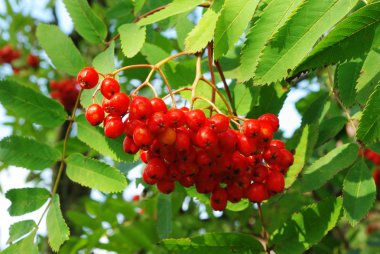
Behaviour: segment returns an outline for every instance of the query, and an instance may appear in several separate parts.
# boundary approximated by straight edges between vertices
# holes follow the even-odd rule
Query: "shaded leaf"
[[[340,116],[332,118],[331,118],[322,122],[320,126],[320,128],[318,138],[317,146],[319,146],[323,144],[329,140],[335,137],[344,127],[347,122],[347,118]]]
[[[288,20],[278,31],[269,42],[262,52],[260,56],[259,62],[256,70],[254,79],[258,85],[269,84],[281,80],[287,76],[289,71],[296,67],[320,37],[324,33],[341,19],[355,6],[357,1],[349,0],[334,0],[332,1],[304,1],[296,10]]]
[[[11,225],[9,231],[9,239],[7,240],[7,244],[8,244],[17,240],[25,235],[29,233],[35,228],[37,227],[36,223],[32,220],[22,220],[24,221],[19,221]]]
[[[204,14],[201,19],[198,23],[191,31],[186,38],[185,43],[185,51],[192,53],[199,52],[206,47],[209,42],[213,39],[215,29],[218,19],[220,15],[220,11],[223,5],[224,0],[217,0],[213,2],[213,3]]]
[[[353,165],[346,176],[344,180],[343,189],[343,205],[345,212],[345,214],[349,222],[354,226],[365,216],[366,216],[369,210],[372,206],[375,200],[376,194],[376,186],[369,169],[363,160],[361,159]]]
[[[58,193],[52,198],[52,202],[48,211],[46,218],[46,223],[47,227],[49,244],[54,251],[58,252],[62,244],[69,239],[70,232],[68,227],[62,215]]]
[[[278,30],[286,21],[302,0],[271,0],[265,7],[262,14],[251,27],[247,36],[241,55],[241,64],[239,68],[239,81],[246,81],[253,77],[255,72],[259,57],[267,42]]]
[[[171,195],[168,195],[160,193],[158,194],[157,207],[157,229],[159,238],[161,239],[169,237],[172,231],[173,224],[172,205]]]
[[[341,22],[318,43],[310,53],[299,65],[294,71],[294,74],[304,70],[316,68],[316,67],[340,62],[354,58],[361,57],[370,49],[376,28],[380,23],[380,2],[378,3],[368,4],[351,15],[346,18]],[[356,1],[352,1],[351,2],[356,3]]]
[[[13,81],[1,80],[0,83],[0,101],[5,108],[13,114],[20,117],[37,124],[41,124],[43,126],[52,128],[61,125],[66,119],[67,115],[62,105],[55,101],[29,88],[23,86]]]
[[[54,163],[60,159],[61,153],[57,150],[47,145],[25,137],[17,136],[10,136],[6,137],[0,141],[0,161],[7,164],[25,168],[33,170],[42,170],[46,168],[51,167]]]
[[[259,0],[225,0],[220,16],[217,21],[215,30],[214,47],[214,56],[217,60],[226,53],[229,49],[234,47],[234,45],[238,40],[244,31],[252,17],[254,13],[259,2]]]
[[[35,230],[26,237],[16,243],[11,245],[6,249],[1,252],[3,254],[29,254],[37,254],[39,253],[37,244],[33,242],[36,234],[36,232]]]
[[[19,189],[11,189],[5,194],[6,198],[11,201],[11,205],[8,209],[10,216],[17,216],[32,212],[40,208],[44,204],[45,204],[49,197],[50,197],[50,193],[47,189],[43,188],[23,188]]]
[[[232,233],[208,233],[203,235],[190,238],[170,239],[166,239],[162,241],[163,246],[170,251],[183,254],[198,253],[218,254],[237,253],[246,254],[259,253],[264,250],[260,242],[251,236],[246,234]]]
[[[52,25],[48,25],[40,23],[37,28],[36,34],[40,44],[43,49],[44,49],[54,65],[58,70],[63,71],[75,77],[81,69],[85,67],[85,63],[79,51],[75,46],[72,40],[65,34],[56,26]]]
[[[174,0],[173,2],[168,5],[167,6],[167,7],[145,18],[141,19],[138,23],[139,26],[142,26],[158,22],[165,19],[175,15],[189,11],[193,9],[203,2],[203,0],[190,0],[192,1],[184,0]]]
[[[134,56],[139,52],[143,45],[145,41],[146,35],[146,28],[144,27],[140,27],[134,23],[130,23],[132,24],[125,24],[119,27],[118,31],[120,35],[121,45],[124,55],[130,58]]]
[[[318,242],[333,228],[334,228],[340,217],[342,205],[342,197],[330,198],[303,208],[303,209],[296,213],[280,228],[271,235],[269,246],[274,246],[274,251],[279,254],[293,254],[302,253]]]
[[[242,84],[238,84],[236,85],[235,85],[232,92],[233,92],[233,100],[235,112],[239,115],[245,115],[250,112],[255,101],[259,95],[259,91],[253,87],[248,85]]]
[[[335,73],[334,86],[339,89],[339,97],[346,107],[351,107],[355,102],[356,96],[356,92],[355,88],[356,84],[356,80],[358,79],[363,62],[360,60],[356,60],[344,63],[337,66]]]
[[[273,86],[269,86],[261,87],[260,92],[260,94],[258,106],[253,107],[249,113],[248,112],[248,117],[251,117],[256,118],[263,114],[268,113],[272,113],[276,115],[278,115],[282,107],[284,102],[287,97],[288,91],[286,91],[282,88],[280,84],[277,84]]]
[[[90,6],[87,0],[64,0],[64,3],[74,23],[75,29],[82,37],[91,43],[104,43],[104,39],[106,38],[107,34],[107,28],[105,24],[94,12]]]
[[[380,137],[380,113],[379,115],[380,107],[380,82],[376,87],[374,92],[371,95],[364,109],[363,114],[360,121],[356,135],[357,138],[366,144],[374,143],[375,139]]]
[[[309,167],[304,170],[302,178],[300,179],[300,183],[302,187],[303,192],[311,191],[317,189],[321,187],[335,175],[342,170],[350,166],[355,161],[358,156],[358,146],[355,144],[350,144],[350,143],[338,147],[331,151],[327,154],[316,161]]]
[[[80,154],[72,154],[66,159],[67,167],[67,175],[71,180],[80,184],[87,187],[96,189],[106,193],[121,192],[127,185],[126,178],[122,175],[120,171],[115,168],[94,159],[87,158]]]

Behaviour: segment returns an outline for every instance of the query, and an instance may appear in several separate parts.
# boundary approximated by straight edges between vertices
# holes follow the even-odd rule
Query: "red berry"
[[[167,117],[162,111],[154,113],[148,120],[148,122],[147,124],[151,132],[155,134],[164,132],[167,128],[169,124],[168,121]]]
[[[249,138],[245,135],[240,133],[238,136],[238,149],[243,155],[248,156],[254,155],[256,152],[257,154],[258,146],[255,140],[251,138]]]
[[[265,122],[260,122],[260,127],[261,127],[259,131],[259,139],[262,144],[269,144],[272,139],[274,134],[272,126],[268,122],[264,121]]]
[[[237,147],[238,137],[235,131],[230,129],[228,129],[228,130],[224,132],[219,134],[218,137],[220,147],[225,151],[231,152],[235,151]]]
[[[105,136],[109,137],[110,138],[116,138],[122,135],[123,134],[124,126],[120,117],[113,117],[105,122],[104,129]]]
[[[210,118],[210,122],[209,127],[214,131],[217,133],[221,133],[226,131],[228,129],[229,125],[229,118],[222,114],[215,114]]]
[[[188,134],[182,131],[177,130],[176,134],[175,147],[177,151],[182,152],[180,151],[185,151],[189,150],[191,143],[190,138]]]
[[[148,119],[152,114],[153,112],[152,106],[150,100],[145,97],[141,96],[137,96],[133,98],[130,107],[130,114],[129,116],[131,119],[144,120]]]
[[[152,107],[153,112],[161,112],[166,113],[168,110],[166,105],[164,101],[160,98],[155,97],[150,100]]]
[[[196,142],[198,146],[202,148],[211,149],[217,146],[218,144],[218,140],[217,136],[211,129],[206,126],[201,128],[200,128],[196,135]]]
[[[158,137],[159,142],[164,145],[170,145],[174,144],[174,143],[176,139],[176,133],[174,129],[172,128],[167,128],[164,132],[160,133]]]
[[[269,148],[263,152],[263,157],[266,162],[267,163],[271,165],[273,164],[277,164],[281,163],[282,157],[283,157],[281,151],[278,147],[273,146],[269,146]]]
[[[142,149],[145,150],[149,148],[153,141],[153,137],[149,129],[146,125],[144,125],[136,127],[133,133],[133,140],[136,145]]]
[[[191,187],[193,185],[195,180],[194,177],[190,176],[183,176],[178,180],[181,185],[188,188],[189,187]]]
[[[147,164],[145,163],[148,163],[148,151],[141,150],[140,153],[140,159],[143,163]]]
[[[130,137],[126,136],[124,139],[123,144],[123,148],[124,152],[128,153],[129,154],[136,154],[138,152],[139,148],[133,141],[134,140]]]
[[[28,54],[26,62],[27,62],[27,64],[33,68],[37,68],[39,65],[40,60],[39,60],[38,56],[36,56],[30,53],[31,54]]]
[[[280,153],[281,153],[280,157],[281,161],[278,163],[280,164],[284,167],[287,168],[291,166],[293,164],[294,160],[293,154],[289,151],[285,149],[280,149]]]
[[[277,147],[277,148],[281,149],[285,149],[285,144],[280,140],[273,140],[268,144],[271,146]]]
[[[97,104],[93,104],[89,106],[86,111],[85,116],[88,122],[93,126],[98,125],[103,122],[105,115],[103,110],[101,106]]]
[[[247,196],[250,201],[253,202],[259,203],[267,199],[269,196],[266,188],[263,184],[259,183],[254,183],[250,185],[247,192]]]
[[[205,168],[210,167],[213,161],[212,158],[208,155],[209,153],[203,150],[201,150],[197,152],[197,156],[196,159],[197,163],[200,167]]]
[[[185,123],[185,113],[181,110],[176,108],[172,108],[168,110],[167,115],[170,127],[177,128],[183,126]]]
[[[211,194],[210,201],[211,206],[213,209],[214,210],[218,211],[222,211],[226,208],[228,195],[226,190],[225,189],[220,187],[216,187],[212,192]]]
[[[268,191],[271,192],[278,193],[283,191],[284,189],[285,183],[284,176],[279,172],[275,171],[271,171],[266,180],[266,186]]]
[[[157,182],[157,187],[159,191],[163,193],[168,194],[174,191],[175,185],[174,181],[167,179],[162,179]]]
[[[100,90],[103,96],[108,99],[112,99],[110,98],[115,94],[120,92],[120,86],[117,80],[113,78],[109,77],[106,77],[101,83]]]
[[[261,126],[259,121],[255,119],[249,119],[244,122],[242,126],[242,131],[247,137],[252,138],[258,138],[259,134],[260,134]]]
[[[191,130],[196,131],[200,128],[202,127],[206,120],[206,116],[205,116],[204,112],[198,109],[194,109],[186,113],[186,122],[188,126]]]
[[[111,114],[122,116],[126,114],[128,110],[130,101],[128,96],[125,94],[121,92],[114,94],[110,100],[109,101],[109,110]]]
[[[258,165],[258,166],[253,168],[252,171],[252,180],[256,183],[261,183],[265,181],[268,175],[268,168],[263,165]]]
[[[77,81],[83,89],[91,89],[95,87],[97,85],[99,78],[97,71],[92,67],[85,67],[79,72],[77,77]]]
[[[242,198],[244,194],[244,190],[237,185],[235,184],[231,184],[227,186],[227,189],[228,199],[231,203],[235,203],[239,202]]]
[[[271,125],[274,132],[276,132],[279,128],[279,120],[276,115],[269,113],[267,113],[262,115],[257,119],[261,122],[267,122]]]
[[[152,158],[148,163],[146,168],[145,169],[149,178],[157,180],[163,179],[167,172],[166,165],[164,161],[158,158]]]
[[[124,123],[124,133],[128,136],[132,137],[133,135],[133,133],[136,127],[140,126],[145,125],[144,122],[140,121],[141,120],[132,119],[132,120],[128,118]]]
[[[107,113],[110,113],[111,111],[110,104],[110,100],[109,100],[105,98],[103,98],[102,102],[102,106],[103,110]]]

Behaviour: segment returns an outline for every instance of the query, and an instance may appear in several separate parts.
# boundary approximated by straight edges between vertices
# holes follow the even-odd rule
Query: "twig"
[[[229,100],[231,105],[233,105],[233,101],[232,96],[227,83],[223,72],[220,64],[219,61],[214,61],[215,65],[217,68],[219,74],[221,78]],[[236,114],[233,110],[234,115],[236,115]]]
[[[262,225],[263,235],[264,239],[268,240],[269,238],[269,234],[266,228],[264,220],[262,211],[261,206],[261,204],[259,203],[257,203],[258,209],[258,211],[260,219]]]
[[[225,98],[224,97],[223,95],[215,85],[206,79],[202,76],[200,80],[204,81],[207,84],[212,87],[212,90],[219,95],[219,96],[222,100],[223,102],[226,106],[228,111],[231,116],[234,114],[232,109]]]
[[[172,102],[172,107],[176,108],[176,104],[175,102],[174,95],[173,95],[171,87],[165,75],[161,69],[161,68],[158,67],[157,69],[161,76],[164,82],[164,83],[168,90],[168,92],[171,98]]]
[[[195,96],[192,101],[194,102],[198,99],[202,100],[208,103],[216,112],[221,113],[222,113],[216,106],[215,104],[208,99],[202,96]]]
[[[214,86],[216,85],[214,72],[213,63],[213,42],[210,42],[207,47],[208,61],[209,68],[211,77],[211,82]],[[216,93],[215,89],[212,90],[211,100],[214,104],[215,103],[215,99]],[[212,109],[210,106],[210,118],[212,114]]]
[[[196,73],[192,86],[191,85],[192,93],[190,105],[190,111],[193,107],[194,101],[195,100],[196,88],[198,84],[200,79],[202,78],[201,65],[201,54],[199,54],[197,55],[196,64]]]

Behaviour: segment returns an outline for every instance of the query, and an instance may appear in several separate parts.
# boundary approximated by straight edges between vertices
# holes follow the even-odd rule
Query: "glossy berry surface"
[[[110,98],[115,94],[120,92],[120,87],[119,82],[115,79],[110,77],[106,77],[101,83],[100,90],[103,96],[108,99],[112,99]]]
[[[97,71],[92,67],[85,67],[78,73],[77,77],[77,81],[83,89],[90,89],[94,88],[97,84],[99,80],[99,77]]]
[[[97,125],[101,124],[104,120],[105,115],[103,110],[101,106],[97,104],[91,104],[87,109],[85,115],[86,118],[89,123],[94,126]]]

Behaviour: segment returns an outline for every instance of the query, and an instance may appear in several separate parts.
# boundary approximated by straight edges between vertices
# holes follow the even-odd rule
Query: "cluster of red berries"
[[[50,93],[51,97],[57,100],[64,106],[66,110],[72,110],[75,104],[75,103],[80,91],[80,87],[78,83],[75,79],[65,79],[58,81],[53,81],[55,80],[50,81]]]
[[[363,154],[365,158],[371,161],[376,165],[380,165],[380,153],[377,153],[369,149],[365,149]]]
[[[245,198],[258,203],[268,199],[272,195],[284,191],[284,175],[293,163],[293,155],[285,147],[284,143],[279,140],[273,140],[273,136],[279,127],[279,120],[274,114],[265,114],[256,119],[246,119],[239,130],[230,129],[230,118],[222,114],[215,114],[208,119],[202,110],[197,109],[191,110],[185,107],[168,109],[163,100],[159,98],[148,99],[142,96],[135,96],[130,100],[128,96],[120,92],[119,82],[110,77],[106,77],[100,85],[100,90],[104,97],[102,105],[93,104],[86,110],[86,117],[89,123],[96,125],[104,122],[105,136],[113,138],[126,134],[123,144],[124,151],[130,154],[135,154],[140,151],[140,159],[147,164],[143,172],[143,180],[150,185],[156,184],[159,191],[163,193],[170,193],[174,190],[176,181],[186,188],[195,185],[196,190],[200,193],[211,193],[210,200],[211,205],[214,210],[225,210],[228,201],[235,203]],[[87,67],[78,74],[78,80],[83,88],[93,88],[98,83],[98,75],[94,69]]]
[[[21,69],[28,68],[28,67],[37,68],[39,67],[39,58],[31,53],[29,53],[25,61],[27,66],[17,66],[13,64],[13,62],[21,57],[21,53],[19,50],[15,49],[10,45],[6,45],[0,49],[0,64],[6,63],[11,64],[13,70],[15,74],[19,73]]]

